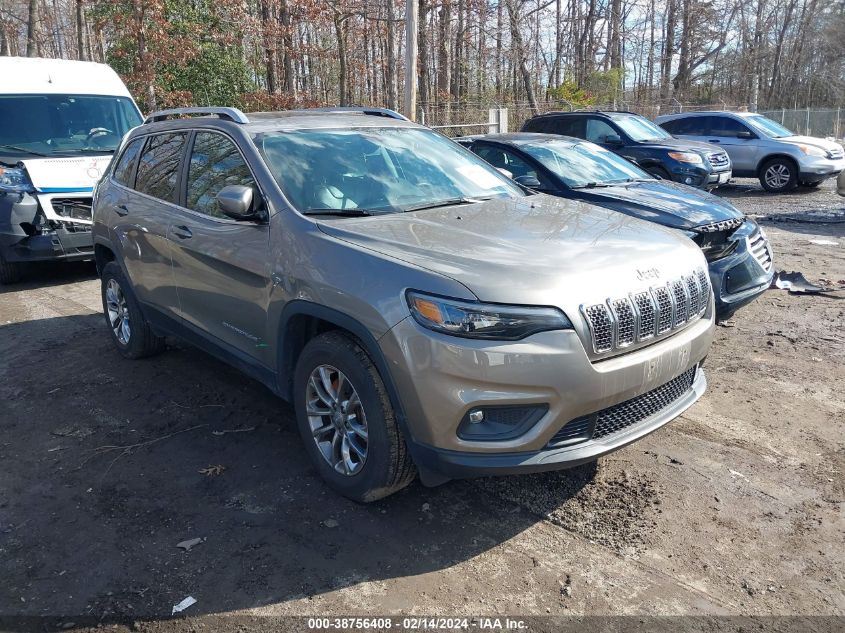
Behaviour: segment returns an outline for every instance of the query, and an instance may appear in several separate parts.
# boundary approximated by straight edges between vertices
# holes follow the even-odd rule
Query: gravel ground
[[[702,400],[669,426],[594,465],[554,474],[454,482],[429,490],[417,484],[380,503],[362,507],[334,495],[323,486],[301,450],[290,408],[256,383],[194,349],[178,344],[161,357],[133,363],[119,358],[108,341],[100,312],[98,283],[91,265],[39,268],[21,285],[0,289],[0,586],[0,629],[80,629],[96,624],[136,630],[164,631],[285,629],[285,615],[391,614],[552,616],[629,614],[642,617],[624,621],[627,629],[658,624],[644,616],[840,616],[803,622],[813,630],[842,630],[845,612],[845,523],[843,517],[845,450],[845,371],[844,292],[802,297],[773,289],[720,328],[707,364],[709,388]],[[778,269],[802,271],[810,281],[845,284],[845,203],[829,184],[779,197],[766,194],[750,180],[718,191],[762,222],[772,241]],[[565,620],[532,620],[533,630],[564,630]],[[198,601],[182,615],[171,619],[171,607],[189,595]],[[795,630],[796,620],[769,620],[755,628]],[[706,630],[736,630],[736,620],[706,620]],[[203,540],[186,552],[175,545],[193,537]]]

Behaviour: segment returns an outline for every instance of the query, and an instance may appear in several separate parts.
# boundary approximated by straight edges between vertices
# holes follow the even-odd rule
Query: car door
[[[759,152],[759,138],[751,129],[742,122],[732,117],[721,115],[710,115],[709,120],[709,129],[706,136],[700,140],[719,145],[730,155],[735,175],[743,172],[747,173],[756,171]]]
[[[177,289],[181,316],[190,328],[199,331],[230,354],[269,366],[269,352],[266,345],[267,309],[271,286],[269,274],[269,226],[266,221],[236,220],[225,216],[218,208],[216,195],[225,185],[253,186],[256,208],[261,208],[264,203],[253,176],[242,154],[233,140],[222,132],[201,130],[193,134],[183,172],[184,184],[180,206],[173,215],[168,237],[171,243],[173,274]]]
[[[128,144],[113,173],[111,184],[108,204],[117,217],[113,225],[115,243],[120,245],[124,267],[138,300],[170,316],[176,316],[178,298],[173,283],[170,245],[167,238],[172,212],[178,208],[176,204],[180,167],[188,135],[182,132],[156,134],[136,139]]]

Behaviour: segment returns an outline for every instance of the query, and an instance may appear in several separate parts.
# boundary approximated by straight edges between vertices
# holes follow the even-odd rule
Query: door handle
[[[173,234],[182,239],[188,239],[192,237],[192,233],[188,227],[184,226],[177,226],[172,229]]]
[[[718,139],[711,139],[707,142],[713,143],[717,143],[716,144],[720,143],[720,140]]]
[[[118,215],[123,217],[124,216],[128,215],[129,211],[125,204],[121,204],[116,206],[115,211]]]

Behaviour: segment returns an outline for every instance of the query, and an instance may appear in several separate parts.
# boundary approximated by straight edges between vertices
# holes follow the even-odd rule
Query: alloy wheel
[[[109,322],[112,328],[113,332],[119,343],[128,346],[131,334],[129,309],[123,292],[118,282],[113,278],[108,280],[106,288],[106,305]]]
[[[366,416],[358,393],[345,374],[333,366],[324,364],[316,367],[310,374],[306,387],[306,413],[313,438],[321,455],[330,466],[343,475],[351,476],[360,472],[366,462],[368,447],[368,430]]]
[[[767,167],[764,177],[767,184],[774,189],[783,189],[789,182],[791,177],[791,173],[788,167],[780,162]]]

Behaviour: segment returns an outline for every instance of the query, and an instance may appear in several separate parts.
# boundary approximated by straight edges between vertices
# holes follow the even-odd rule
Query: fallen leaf
[[[198,472],[207,476],[217,476],[222,475],[225,470],[225,466],[217,464],[217,465],[209,466],[205,468],[199,470]]]

